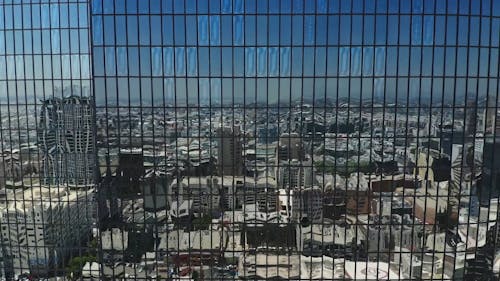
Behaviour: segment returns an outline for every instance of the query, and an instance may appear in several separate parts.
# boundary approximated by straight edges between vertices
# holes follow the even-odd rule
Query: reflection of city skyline
[[[498,281],[500,259],[499,202],[500,189],[498,68],[500,39],[500,1],[374,0],[148,0],[22,1],[6,0],[0,3],[0,236],[0,280],[14,280],[104,280],[130,279],[173,280],[334,279],[365,280],[465,280]]]
[[[242,108],[178,110],[171,112],[138,108],[97,109],[96,124],[99,164],[104,181],[97,196],[99,204],[99,224],[106,225],[121,221],[134,225],[142,225],[165,209],[169,209],[173,225],[184,226],[187,222],[181,210],[202,214],[225,211],[230,219],[240,212],[256,215],[247,216],[247,226],[257,227],[271,222],[280,225],[311,220],[311,233],[321,232],[323,236],[300,242],[297,247],[298,253],[307,253],[315,249],[312,245],[327,246],[331,233],[324,221],[339,227],[347,227],[338,221],[338,212],[358,216],[358,227],[363,227],[366,214],[368,225],[365,235],[345,230],[342,252],[354,251],[348,239],[393,239],[397,242],[380,242],[379,246],[359,244],[369,257],[379,256],[378,266],[359,259],[364,252],[347,252],[344,264],[346,274],[358,277],[378,273],[396,274],[398,270],[385,261],[387,257],[378,251],[392,249],[392,243],[405,246],[404,251],[418,252],[422,249],[440,249],[430,241],[436,239],[457,250],[455,267],[444,264],[437,268],[455,275],[472,266],[460,258],[461,252],[470,247],[479,247],[481,254],[488,255],[488,228],[482,227],[468,237],[469,226],[459,224],[485,213],[491,218],[490,199],[493,194],[486,191],[488,202],[478,198],[475,193],[485,194],[485,190],[477,189],[473,173],[494,171],[488,162],[475,164],[471,162],[483,161],[483,150],[494,149],[481,146],[481,137],[476,135],[495,125],[488,114],[471,103],[461,117],[449,110],[444,116],[432,116],[421,110],[398,114],[382,107],[378,110],[345,107],[335,113],[309,106],[284,109],[258,107],[255,112]],[[446,238],[445,232],[431,231],[426,243],[415,235],[421,231],[419,227],[426,224],[442,225],[443,208],[448,210],[448,216],[458,221],[456,238]],[[180,246],[176,258],[199,258],[209,260],[205,254],[197,252],[182,253],[184,246]],[[182,231],[164,232],[166,239],[173,239],[174,232],[183,241],[195,233]],[[102,238],[106,241],[119,234],[117,228],[103,231]],[[114,248],[126,249],[125,244],[116,244],[112,241],[102,251],[107,254]],[[73,120],[73,106],[61,112],[62,120]],[[200,241],[214,235],[229,235],[215,230],[199,234]],[[249,243],[255,247],[259,245],[257,233],[247,232]],[[256,259],[273,259],[273,253],[261,250]],[[428,253],[418,257],[428,263],[440,258]],[[239,262],[253,264],[252,256],[243,249],[244,256]],[[437,279],[437,271],[425,269],[422,275]],[[219,159],[226,159],[229,164],[219,171]],[[402,231],[404,239],[389,235],[394,231]],[[296,247],[270,237],[266,241]],[[454,118],[465,122],[448,128]],[[325,255],[339,258],[342,253],[335,251]],[[221,193],[210,191],[211,184],[217,186]],[[213,251],[213,245],[204,244],[203,249]],[[442,239],[457,239],[455,246]],[[76,105],[86,100],[73,97]],[[380,198],[370,195],[369,191],[380,193]],[[301,226],[300,233],[309,231],[307,226]],[[420,147],[418,139],[430,142]],[[248,277],[253,273],[242,270],[241,274]],[[408,275],[409,268],[402,267],[401,271]],[[397,214],[387,215],[388,207]],[[328,204],[323,205],[321,197],[326,197]],[[230,165],[239,166],[236,174]],[[243,188],[254,189],[248,195]],[[168,204],[158,204],[164,197]],[[353,271],[357,265],[366,269]],[[478,172],[473,169],[474,165],[482,168]],[[444,126],[431,120],[442,120]],[[225,127],[224,135],[217,129]],[[416,194],[404,195],[414,189]],[[293,254],[288,262],[295,263]],[[276,231],[286,231],[281,225]],[[474,138],[475,145],[467,145]],[[476,160],[469,160],[470,152]],[[402,224],[401,230],[392,228]],[[346,201],[337,201],[345,195]],[[21,152],[27,149],[21,144]],[[29,181],[22,184],[30,187]]]

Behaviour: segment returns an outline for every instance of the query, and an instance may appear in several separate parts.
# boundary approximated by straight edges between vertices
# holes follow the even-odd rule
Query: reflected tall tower
[[[495,100],[491,100],[486,111],[486,127],[484,139],[483,161],[482,180],[482,185],[480,191],[480,199],[482,203],[487,203],[490,199],[499,195],[500,191],[500,160],[498,156],[500,152],[500,113],[495,105]]]
[[[38,131],[39,146],[43,156],[43,169],[42,179],[44,184],[66,184],[76,187],[93,185],[95,181],[95,147],[93,129],[93,121],[94,111],[91,98],[86,97],[71,96],[63,99],[53,98],[44,101],[42,106]]]
[[[243,148],[240,136],[241,136],[240,128],[236,126],[229,127],[225,126],[217,130],[218,144],[218,165],[219,173],[224,176],[238,176],[243,175],[243,159],[242,152]]]
[[[477,102],[474,100],[469,100],[466,105],[465,112],[465,113],[464,136],[467,138],[474,137],[475,134],[477,130]]]

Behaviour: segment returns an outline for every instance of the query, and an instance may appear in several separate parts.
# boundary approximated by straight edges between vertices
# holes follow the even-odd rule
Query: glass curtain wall
[[[254,280],[271,279],[312,280],[499,280],[500,268],[498,201],[500,186],[500,137],[499,84],[500,0],[229,0],[0,0],[0,225],[1,229],[0,276],[8,280],[62,277],[72,280]]]
[[[15,280],[24,276],[64,276],[79,266],[79,261],[95,257],[97,249],[93,244],[96,240],[92,234],[97,211],[94,196],[98,179],[96,170],[95,121],[95,111],[91,79],[90,15],[88,1],[7,1],[0,1],[0,144],[1,148],[0,175],[0,214],[1,235],[0,276],[6,280]]]

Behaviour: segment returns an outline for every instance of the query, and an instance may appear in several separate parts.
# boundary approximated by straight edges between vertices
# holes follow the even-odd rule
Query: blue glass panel
[[[160,76],[163,74],[162,69],[163,69],[162,62],[162,48],[160,47],[152,47],[151,50],[151,56],[152,76]]]
[[[210,16],[210,43],[212,46],[216,45],[220,45],[220,16]]]
[[[267,76],[268,59],[267,48],[265,47],[261,47],[257,48],[257,76],[263,77]]]
[[[351,50],[351,65],[350,74],[354,76],[360,76],[361,74],[362,65],[361,64],[362,52],[361,47],[352,47]]]
[[[198,16],[198,44],[204,46],[208,45],[209,43],[209,33],[208,16]]]
[[[106,47],[105,50],[105,74],[109,76],[113,76],[116,75],[116,69],[115,64],[116,66],[115,55],[115,51],[113,47]]]
[[[244,43],[244,20],[243,16],[234,16],[233,19],[233,44],[239,46],[243,45]]]
[[[193,76],[197,75],[197,48],[193,47],[188,47],[187,50],[187,75],[189,76]]]
[[[255,48],[253,47],[248,47],[246,48],[245,49],[245,75],[248,76],[255,76],[256,72],[256,59]]]
[[[290,47],[281,47],[280,50],[280,75],[283,76],[290,76],[290,70],[291,56],[291,52]]]
[[[373,75],[374,61],[374,48],[372,47],[364,47],[363,50],[363,69],[362,71],[364,76],[369,76]]]
[[[117,75],[127,75],[128,73],[127,53],[127,48],[125,47],[117,47],[116,50],[116,55],[117,71]]]
[[[280,75],[279,74],[279,48],[277,47],[270,47],[268,51],[269,51],[269,67],[268,65],[269,71],[269,76],[275,77]]]
[[[340,47],[339,60],[340,58],[339,67],[339,76],[347,76],[349,75],[350,63],[350,48],[348,47],[342,47],[341,49]]]

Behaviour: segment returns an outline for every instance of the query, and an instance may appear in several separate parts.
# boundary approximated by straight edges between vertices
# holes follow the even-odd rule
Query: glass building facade
[[[500,0],[239,0],[0,0],[0,224],[1,230],[0,275],[7,280],[65,277],[71,280],[238,280],[286,279],[297,280],[499,280],[500,269],[498,201],[500,186],[500,125],[499,96]]]
[[[90,24],[89,2],[83,1],[0,1],[0,91],[2,171],[0,175],[2,194],[1,218],[2,246],[0,273],[5,280],[14,280],[23,273],[39,276],[63,275],[71,257],[84,256],[88,251],[87,243],[91,240],[95,214],[93,190],[97,174],[92,169],[95,164],[94,128],[92,93]]]

